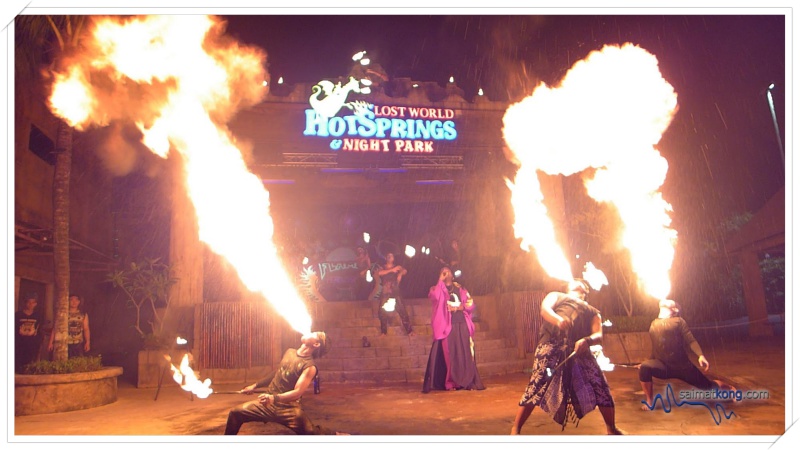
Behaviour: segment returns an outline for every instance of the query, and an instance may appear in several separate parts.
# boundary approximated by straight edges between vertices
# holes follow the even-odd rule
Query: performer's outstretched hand
[[[700,355],[698,359],[698,362],[703,372],[707,372],[710,368],[710,364],[709,363],[704,356],[705,355]]]

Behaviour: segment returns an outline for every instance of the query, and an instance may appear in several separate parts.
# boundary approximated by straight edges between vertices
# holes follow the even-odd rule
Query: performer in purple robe
[[[478,372],[475,358],[473,337],[475,328],[472,318],[472,312],[475,307],[473,300],[465,288],[454,282],[450,267],[444,267],[440,272],[439,282],[428,291],[432,307],[431,321],[433,334],[433,340],[423,384],[423,392],[427,393],[433,390],[454,390],[458,389],[479,390],[485,389]]]

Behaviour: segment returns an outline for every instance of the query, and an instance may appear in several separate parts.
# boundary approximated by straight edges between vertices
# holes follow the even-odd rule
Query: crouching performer
[[[247,402],[232,409],[228,415],[225,431],[225,435],[236,435],[243,424],[249,422],[278,423],[301,435],[341,434],[312,423],[303,410],[300,401],[303,395],[317,374],[315,359],[320,358],[327,353],[331,345],[331,339],[323,332],[320,331],[301,336],[301,346],[296,349],[287,349],[276,371],[266,378],[244,388],[239,392],[250,395],[257,389],[266,387],[266,392],[259,395],[257,400]]]

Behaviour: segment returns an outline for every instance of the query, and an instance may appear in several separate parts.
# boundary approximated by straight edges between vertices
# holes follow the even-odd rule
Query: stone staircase
[[[324,330],[332,339],[333,346],[329,353],[318,361],[321,382],[346,383],[364,383],[405,382],[422,384],[432,342],[432,333],[430,325],[430,301],[426,298],[404,300],[416,336],[406,336],[397,315],[392,316],[386,336],[380,336],[380,324],[377,313],[377,302],[363,301],[317,303],[314,309],[314,330]],[[511,340],[504,338],[500,330],[491,330],[490,325],[479,318],[475,323],[476,329],[474,339],[478,370],[482,378],[498,375],[523,372],[529,369],[531,363]],[[369,344],[368,348],[364,346],[364,336]]]

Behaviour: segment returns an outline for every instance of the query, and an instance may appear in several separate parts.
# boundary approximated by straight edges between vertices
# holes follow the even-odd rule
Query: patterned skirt
[[[577,355],[556,371],[555,367],[567,357],[567,348],[572,349],[559,340],[540,343],[536,348],[531,378],[519,402],[520,406],[531,405],[539,407],[564,428],[568,421],[577,424],[579,420],[598,406],[614,406],[607,381],[591,351]]]

